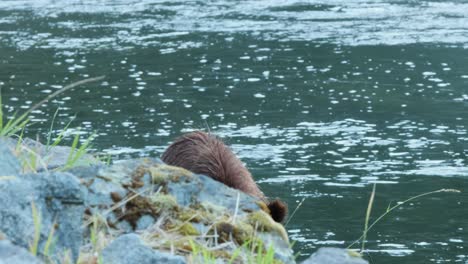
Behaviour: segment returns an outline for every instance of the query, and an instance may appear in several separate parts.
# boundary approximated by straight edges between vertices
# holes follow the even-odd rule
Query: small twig
[[[286,227],[297,211],[302,205],[303,203],[306,199],[306,197],[304,197],[295,209],[291,215],[286,222],[284,226]]]
[[[201,235],[195,236],[195,238],[202,239],[206,238],[207,239],[216,238],[219,236],[212,234],[214,235]]]
[[[149,188],[137,193],[126,199],[119,202],[107,210],[102,213],[103,218],[104,217],[108,215],[111,212],[120,207],[124,205],[128,202],[141,195],[145,192],[149,190],[151,188]],[[92,219],[87,221],[83,224],[83,227],[87,227],[89,225],[94,221]],[[162,187],[161,187],[160,187],[157,192],[158,194]]]
[[[216,248],[218,245],[218,238],[219,236],[217,231],[217,227],[215,224],[214,229],[214,234],[216,239],[214,239],[215,245]]]
[[[195,214],[181,224],[180,226],[167,230],[168,232],[172,232],[178,230],[184,225],[188,223],[196,217],[200,215],[197,213]]]
[[[237,192],[236,206],[235,209],[232,222],[233,223],[235,224],[237,215],[238,213],[239,206],[240,200],[240,192]]]
[[[37,103],[27,110],[22,115],[17,118],[11,119],[4,127],[3,122],[3,113],[1,109],[1,95],[0,98],[0,131],[2,135],[9,135],[13,130],[13,134],[18,127],[25,126],[28,121],[27,116],[32,112],[51,99],[64,92],[80,85],[101,80],[105,78],[105,76],[100,76],[98,77],[85,79],[71,84],[64,87],[51,94],[44,99]]]
[[[213,251],[216,250],[220,250],[230,246],[235,246],[234,242],[230,241],[228,242],[227,242],[220,244],[216,246],[207,248],[207,250]]]
[[[68,85],[62,88],[51,94],[42,100],[38,103],[37,103],[26,111],[23,115],[25,116],[32,112],[51,99],[68,90],[73,88],[87,83],[99,81],[105,78],[105,76],[100,76],[98,77],[90,78],[75,82]]]

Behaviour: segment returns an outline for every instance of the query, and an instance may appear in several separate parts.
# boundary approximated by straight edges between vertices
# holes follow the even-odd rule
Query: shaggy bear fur
[[[216,136],[200,131],[195,131],[181,136],[175,140],[162,155],[161,159],[167,164],[184,168],[195,173],[206,175],[226,185],[239,190],[263,200],[267,203],[270,214],[276,222],[283,222],[287,214],[287,205],[283,202],[277,199],[272,201],[268,201],[253,179],[251,174],[240,160],[225,143]]]

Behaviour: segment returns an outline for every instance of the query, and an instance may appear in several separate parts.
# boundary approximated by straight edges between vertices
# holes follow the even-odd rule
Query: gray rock
[[[28,145],[28,149],[34,147],[47,158],[47,163],[43,163],[44,172],[39,173],[21,174],[20,165],[11,149],[17,141],[11,141],[0,145],[0,171],[11,172],[0,180],[0,230],[15,246],[27,249],[34,238],[34,226],[32,208],[32,203],[40,214],[41,225],[38,252],[40,257],[51,230],[55,225],[54,250],[49,255],[53,261],[58,261],[63,253],[69,250],[75,262],[80,252],[85,255],[93,252],[89,229],[85,231],[83,221],[85,208],[107,220],[107,224],[102,239],[114,239],[102,252],[104,263],[186,263],[185,258],[158,251],[146,245],[134,231],[138,229],[138,234],[148,235],[154,232],[168,232],[176,236],[193,235],[193,229],[199,230],[201,234],[209,232],[216,220],[240,228],[239,239],[245,242],[247,232],[257,226],[250,222],[251,213],[260,213],[272,221],[266,213],[261,210],[258,199],[231,188],[206,176],[193,174],[181,169],[165,165],[158,159],[145,159],[125,161],[109,166],[99,165],[76,167],[63,172],[47,171],[53,166],[64,166],[64,159],[55,158],[51,153],[62,153],[62,157],[68,155],[64,149],[48,149],[42,145]],[[294,263],[284,228],[280,225],[274,226],[267,223],[269,229],[259,230],[255,233],[268,245],[272,245],[275,250],[275,258],[287,263]],[[148,243],[159,243],[162,238],[149,236],[144,236]],[[164,223],[170,218],[175,227],[165,224],[152,229],[155,223]],[[203,218],[191,222],[191,216]],[[40,144],[36,141],[22,144]]]
[[[273,258],[280,260],[282,263],[287,264],[292,264],[296,263],[294,259],[294,253],[288,243],[281,238],[274,234],[266,233],[261,233],[257,235],[260,238],[264,241],[265,245],[266,249],[267,248],[271,245],[275,250],[275,257]]]
[[[154,193],[160,191],[175,198],[176,203],[181,211],[186,210],[182,208],[198,208],[202,207],[209,211],[216,212],[214,217],[220,216],[225,214],[230,215],[236,214],[237,219],[245,219],[252,212],[261,211],[258,198],[250,196],[236,189],[233,189],[209,177],[203,175],[191,174],[187,175],[187,171],[170,168],[163,164],[160,160],[146,159],[123,161],[108,167],[103,167],[98,170],[98,178],[105,179],[107,183],[101,183],[100,190],[105,197],[109,197],[110,186],[119,182],[121,186],[132,185],[132,176],[137,178],[141,183],[140,187],[133,187],[137,192],[141,192],[140,197],[147,197]],[[286,263],[295,263],[292,250],[287,242],[281,234],[276,231],[270,232],[257,232],[257,236],[265,242],[265,245],[271,245],[275,250],[275,258]],[[143,215],[136,221],[135,230],[143,231],[151,226],[154,222],[158,220],[149,215]],[[211,223],[191,223],[194,228],[201,234],[207,233],[212,226]],[[127,233],[134,229],[125,221],[119,221],[115,225],[122,231]],[[152,183],[150,174],[154,173],[161,179],[161,183]],[[76,175],[80,176],[79,168],[72,170]],[[90,195],[93,196],[94,191],[91,184]],[[117,219],[114,215],[109,215],[110,220]],[[88,202],[93,205],[92,198]],[[102,198],[99,202],[105,202]],[[164,213],[171,214],[169,211]]]
[[[9,144],[8,143],[8,139],[4,138],[0,138],[0,162],[1,174],[0,176],[9,176],[18,174],[21,172],[21,168],[19,160],[13,155],[13,151],[14,147]]]
[[[186,262],[183,257],[161,252],[144,245],[139,236],[135,234],[127,234],[116,239],[102,251],[103,263],[124,264],[134,263],[145,264],[155,264],[159,263],[170,264],[185,264]]]
[[[237,199],[239,195],[239,207],[237,211],[239,215],[243,215],[247,212],[255,211],[260,209],[257,203],[258,199],[244,193],[236,189],[231,188],[222,183],[215,180],[207,176],[194,174],[194,179],[187,181],[169,182],[168,187],[169,193],[175,197],[178,203],[183,206],[188,206],[195,201],[202,203],[205,202],[211,203],[227,208],[232,215],[236,211]]]
[[[60,253],[70,249],[74,259],[77,258],[82,239],[82,223],[86,193],[86,189],[81,186],[79,180],[70,173],[47,173],[16,175],[14,179],[0,181],[0,205],[8,205],[6,206],[0,206],[0,229],[14,244],[27,249],[33,239],[34,233],[34,227],[32,211],[32,204],[34,204],[40,214],[41,226],[38,252],[43,252],[43,247],[55,222],[56,224],[55,235],[56,241],[55,246],[56,252]]]
[[[42,261],[32,255],[25,249],[14,245],[10,241],[4,240],[0,240],[0,264],[39,264],[43,263]]]
[[[301,264],[368,264],[368,262],[359,257],[352,256],[349,250],[337,248],[320,248],[320,249],[303,262]]]
[[[27,138],[22,139],[21,143],[19,145],[17,140],[13,138],[2,137],[0,141],[0,145],[5,145],[11,149],[18,149],[17,157],[21,159],[21,155],[25,155],[25,159],[29,158],[32,151],[36,156],[36,164],[30,165],[35,168],[29,168],[29,170],[36,171],[44,171],[62,167],[66,164],[69,157],[72,152],[72,147],[60,146],[51,147],[44,145],[38,141]],[[87,166],[95,164],[101,164],[101,162],[93,156],[89,154],[85,154],[75,162],[75,166]],[[4,149],[0,149],[0,153],[4,153]],[[0,161],[0,169],[3,165]]]
[[[110,193],[116,193],[120,195],[120,197],[124,197],[126,195],[126,191],[121,185],[99,178],[94,178],[92,182],[88,187],[89,195],[88,200],[88,204],[92,206],[105,205],[109,205],[115,203],[111,198]]]
[[[119,182],[122,184],[129,184],[131,181],[131,176],[138,168],[142,166],[155,165],[159,165],[164,164],[159,159],[145,158],[144,159],[126,160],[119,161],[110,166],[101,166],[97,173],[98,177],[102,177],[111,180],[115,182]],[[146,176],[146,180],[145,184],[149,184],[150,178]]]
[[[148,228],[155,223],[155,221],[153,217],[149,215],[144,215],[139,219],[137,223],[136,230],[143,230]]]

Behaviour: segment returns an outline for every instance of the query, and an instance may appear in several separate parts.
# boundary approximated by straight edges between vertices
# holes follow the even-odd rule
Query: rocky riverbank
[[[66,147],[48,148],[37,142],[29,140],[18,142],[9,138],[0,138],[0,263],[226,263],[295,263],[285,227],[271,219],[263,202],[202,175],[198,175],[181,168],[169,166],[156,159],[139,159],[117,162],[111,165],[104,164],[90,155],[80,156],[74,167],[68,165],[71,149]],[[368,263],[344,250],[334,249],[322,249],[304,263]]]

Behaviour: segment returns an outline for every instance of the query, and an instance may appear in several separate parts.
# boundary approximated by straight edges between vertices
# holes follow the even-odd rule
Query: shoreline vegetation
[[[108,156],[104,161],[89,154],[89,150],[96,135],[92,134],[84,140],[76,133],[70,147],[60,146],[71,121],[53,139],[52,132],[58,109],[54,114],[45,145],[23,137],[25,128],[29,123],[28,115],[51,99],[72,88],[102,80],[104,75],[75,82],[51,94],[20,115],[15,114],[8,118],[4,115],[0,92],[0,137],[2,144],[10,146],[13,162],[17,162],[15,175],[0,175],[0,184],[18,181],[21,174],[31,174],[46,182],[66,171],[78,184],[73,186],[83,192],[93,193],[90,201],[82,196],[77,211],[86,217],[73,231],[80,233],[73,249],[68,248],[70,243],[59,244],[67,235],[67,230],[47,207],[36,199],[24,200],[29,203],[28,210],[23,210],[21,217],[30,217],[28,233],[23,240],[11,239],[14,245],[27,245],[30,256],[40,256],[39,263],[105,263],[109,261],[121,264],[131,253],[123,257],[120,246],[133,245],[147,253],[146,257],[160,260],[164,259],[172,263],[221,263],[278,263],[296,263],[285,228],[303,204],[305,198],[299,203],[286,222],[285,226],[274,222],[264,210],[266,206],[261,202],[248,196],[205,177],[199,177],[183,169],[166,165],[157,160],[135,160],[112,165]],[[376,185],[374,184],[370,197],[365,217],[363,233],[357,240],[336,255],[336,259],[343,257],[350,263],[368,263],[361,259],[369,231],[389,213],[412,200],[438,193],[460,193],[454,189],[442,189],[417,195],[389,206],[385,212],[370,222],[371,215],[376,193]],[[194,192],[192,185],[202,186],[198,195],[193,193],[188,202],[184,194]],[[0,241],[10,239],[9,235],[0,226]],[[226,203],[216,204],[222,194],[230,197]],[[303,263],[326,263],[314,261],[313,256]],[[350,249],[358,243],[362,243],[360,249]],[[67,203],[57,198],[64,207]],[[62,217],[62,222],[70,220]],[[209,202],[204,195],[213,200]]]

